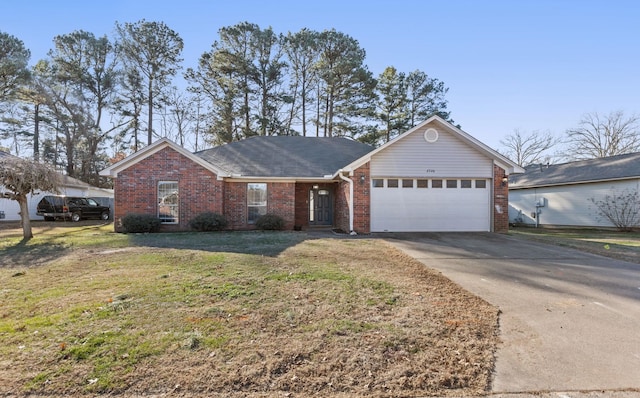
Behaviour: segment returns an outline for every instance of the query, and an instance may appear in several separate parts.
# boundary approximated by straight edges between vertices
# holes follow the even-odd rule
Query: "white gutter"
[[[358,235],[354,230],[354,222],[353,224],[354,214],[353,202],[354,194],[354,184],[353,180],[343,175],[343,171],[341,168],[338,172],[338,176],[343,180],[349,182],[349,198],[348,202],[349,212],[349,223],[350,235]]]

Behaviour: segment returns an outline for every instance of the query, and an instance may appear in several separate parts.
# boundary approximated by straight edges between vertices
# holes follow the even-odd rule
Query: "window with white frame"
[[[179,198],[178,181],[160,181],[158,184],[158,217],[162,223],[171,224],[175,224],[179,222]]]
[[[254,224],[258,218],[267,212],[267,183],[249,183],[247,187],[247,203],[248,211],[247,222],[250,224]]]

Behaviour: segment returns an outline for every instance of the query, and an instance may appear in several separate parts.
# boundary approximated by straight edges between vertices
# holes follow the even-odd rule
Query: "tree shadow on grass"
[[[275,257],[288,248],[310,239],[316,239],[322,236],[302,232],[286,231],[241,231],[235,232],[161,233],[147,234],[127,234],[128,239],[131,246],[199,250],[215,252],[229,252],[245,254],[261,255]]]
[[[50,243],[33,245],[27,245],[29,240],[22,239],[18,244],[0,249],[0,267],[6,268],[21,267],[32,267],[41,265],[60,257],[64,255],[68,252],[69,248],[63,245]]]

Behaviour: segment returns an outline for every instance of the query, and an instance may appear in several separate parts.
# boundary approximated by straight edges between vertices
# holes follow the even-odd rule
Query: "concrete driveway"
[[[438,270],[461,286],[500,308],[500,328],[502,343],[498,350],[492,393],[499,394],[569,391],[588,391],[599,394],[634,394],[640,391],[640,265],[618,261],[569,249],[527,241],[521,238],[490,233],[381,234],[384,239],[428,266]]]

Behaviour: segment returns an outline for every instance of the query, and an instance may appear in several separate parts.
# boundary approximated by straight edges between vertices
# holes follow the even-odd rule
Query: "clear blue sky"
[[[0,10],[0,30],[20,38],[32,52],[32,63],[46,56],[54,36],[82,29],[96,34],[113,36],[115,22],[135,22],[141,19],[164,22],[180,34],[186,44],[183,55],[185,67],[196,66],[199,56],[210,49],[219,28],[244,21],[253,22],[264,28],[270,26],[278,33],[295,32],[305,27],[319,31],[334,28],[355,38],[367,52],[366,64],[376,76],[391,64],[404,73],[419,69],[444,82],[449,89],[448,98],[452,117],[467,132],[493,148],[500,148],[499,140],[517,128],[523,131],[548,130],[557,135],[576,125],[583,113],[622,110],[627,114],[640,114],[640,1],[549,0],[467,1],[396,0],[390,1],[363,0],[283,1],[275,0],[146,1],[122,0],[93,1],[5,0]]]

